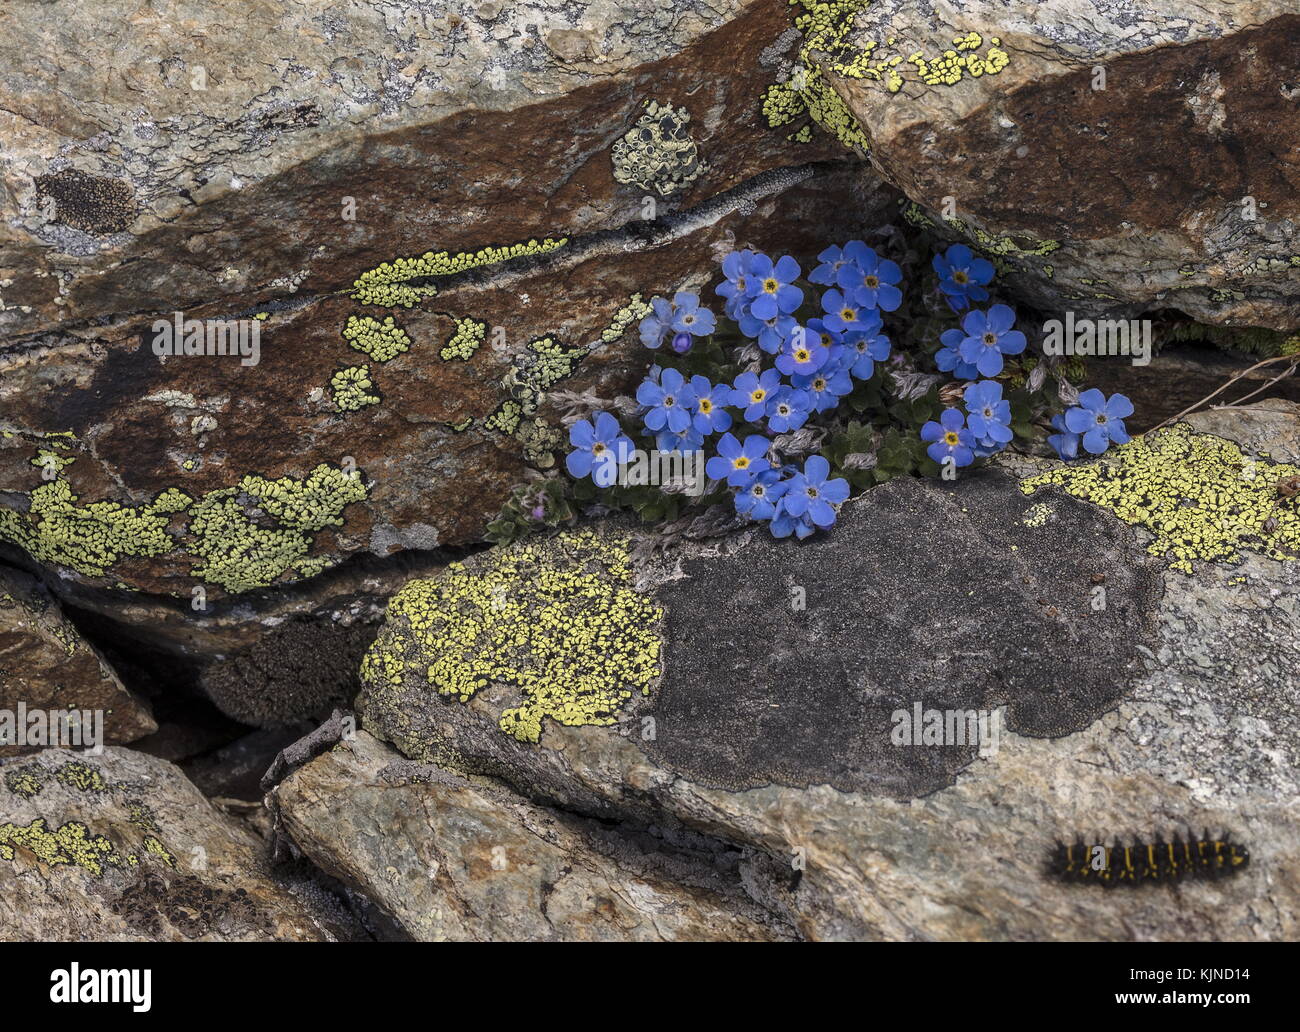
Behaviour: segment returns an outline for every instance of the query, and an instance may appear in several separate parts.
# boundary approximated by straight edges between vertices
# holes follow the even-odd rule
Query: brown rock
[[[1015,270],[1014,286],[1043,308],[1093,312],[1175,309],[1206,323],[1291,329],[1300,323],[1296,284],[1300,271],[1300,167],[1293,149],[1300,127],[1295,84],[1300,76],[1300,16],[1288,0],[1258,0],[1230,5],[1162,4],[1101,5],[1087,0],[1054,0],[1014,6],[991,0],[919,6],[903,0],[832,4],[832,32],[813,35],[806,62],[823,75],[869,140],[871,162],[919,205],[915,218],[948,225]]]
[[[147,703],[127,688],[95,648],[83,639],[75,627],[64,617],[56,601],[37,581],[14,570],[0,568],[0,709],[16,715],[20,706],[28,710],[76,712],[80,715],[81,733],[98,734],[95,711],[102,715],[103,745],[133,741],[158,729]],[[31,749],[13,742],[0,746],[0,755],[11,755]],[[36,748],[55,743],[45,740],[36,744]]]
[[[0,938],[11,941],[293,941],[329,939],[329,922],[271,879],[263,865],[261,844],[245,826],[214,809],[172,764],[124,749],[108,748],[102,756],[59,750],[0,761]]]

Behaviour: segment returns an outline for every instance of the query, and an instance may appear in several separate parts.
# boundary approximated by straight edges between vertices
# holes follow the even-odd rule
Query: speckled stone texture
[[[0,761],[0,939],[9,941],[315,941],[333,937],[333,917],[272,880],[263,861],[263,846],[246,826],[216,810],[174,765],[133,751],[110,746],[102,755],[56,750]]]
[[[1044,308],[1089,312],[1175,309],[1207,323],[1293,330],[1300,322],[1300,170],[1294,144],[1300,133],[1300,14],[1291,0],[1250,0],[1238,3],[1133,3],[1120,0],[1044,0],[1032,3],[979,0],[921,3],[910,0],[849,1],[830,5],[852,21],[843,49],[811,56],[869,138],[871,162],[936,221],[955,215],[951,234],[990,246],[1016,274],[1015,288]],[[997,73],[964,74],[950,83],[928,66],[931,81],[909,60],[914,53],[942,63],[945,56],[987,55],[995,43],[1009,60]],[[832,66],[852,63],[870,44],[869,68],[898,57],[898,89],[890,92],[888,75],[856,78],[835,74]],[[955,42],[971,32],[982,41],[972,53]]]
[[[363,731],[295,772],[277,787],[271,798],[284,830],[319,867],[355,886],[388,913],[415,939],[423,941],[767,941],[792,935],[746,895],[740,883],[740,853],[699,835],[666,836],[663,830],[633,836],[588,819],[535,805],[498,786],[412,763]]]
[[[29,710],[102,711],[104,742],[98,744],[117,744],[133,741],[158,729],[147,702],[125,686],[110,665],[63,614],[57,602],[39,582],[16,571],[0,568],[0,709],[17,714],[20,703]],[[33,750],[29,747],[0,742],[0,757]],[[93,732],[93,723],[85,726]]]
[[[1090,505],[1050,490],[1026,499],[1010,471],[991,471],[946,484],[894,483],[846,506],[839,525],[819,543],[776,543],[739,536],[644,567],[640,584],[667,608],[664,680],[614,728],[547,726],[537,747],[514,742],[496,728],[497,715],[513,701],[504,686],[482,689],[467,705],[431,695],[415,662],[401,690],[362,693],[362,725],[417,760],[501,778],[532,798],[628,825],[670,822],[765,856],[744,878],[751,894],[810,938],[963,939],[1288,939],[1300,934],[1297,727],[1295,564],[1251,557],[1233,568],[1201,563],[1190,577],[1145,554],[1148,536]],[[1053,841],[1075,835],[1168,836],[1191,829],[1232,834],[1251,848],[1252,865],[1233,879],[1110,892],[1049,881],[1043,869]],[[969,746],[895,747],[880,712],[919,696],[934,708],[1007,706],[997,751],[974,757]],[[1295,406],[1277,403],[1237,416],[1218,412],[1193,420],[1196,427],[1272,441],[1274,458],[1289,459],[1300,425]],[[806,587],[806,612],[790,611],[790,588]],[[905,587],[892,579],[895,566],[912,574]],[[1105,586],[1105,609],[1091,603],[1098,584]]]

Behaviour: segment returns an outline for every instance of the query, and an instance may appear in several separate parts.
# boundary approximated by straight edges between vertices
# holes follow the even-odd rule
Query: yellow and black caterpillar
[[[1189,833],[1186,840],[1176,835],[1170,843],[1158,838],[1153,842],[1137,842],[1124,846],[1116,839],[1113,845],[1086,842],[1079,836],[1073,844],[1057,843],[1048,863],[1049,873],[1069,883],[1097,884],[1106,888],[1181,881],[1186,878],[1217,879],[1230,876],[1248,866],[1250,855],[1246,847],[1230,840],[1230,835],[1211,839],[1207,830],[1201,838]]]

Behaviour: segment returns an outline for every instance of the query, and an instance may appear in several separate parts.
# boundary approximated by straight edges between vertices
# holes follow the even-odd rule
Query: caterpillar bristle
[[[1105,836],[1100,835],[1087,839],[1079,833],[1070,844],[1058,840],[1049,855],[1047,866],[1049,874],[1065,882],[1095,884],[1109,889],[1152,883],[1178,882],[1186,878],[1213,880],[1231,876],[1249,865],[1250,853],[1245,846],[1233,841],[1229,832],[1215,839],[1206,828],[1199,837],[1189,829],[1185,837],[1176,831],[1169,842],[1160,835],[1149,841],[1138,840],[1126,845],[1115,835],[1111,845],[1105,845]]]

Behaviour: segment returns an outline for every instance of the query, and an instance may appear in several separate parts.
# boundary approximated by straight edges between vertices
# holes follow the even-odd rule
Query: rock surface
[[[626,836],[595,821],[536,806],[497,786],[468,780],[435,767],[416,765],[362,731],[297,771],[277,787],[272,798],[282,829],[322,869],[356,887],[386,911],[416,940],[535,941],[765,941],[788,936],[740,889],[735,852],[700,839],[668,845],[650,835]]]
[[[943,221],[1015,269],[1015,286],[1045,309],[1094,312],[1176,309],[1202,322],[1293,329],[1300,324],[1300,170],[1293,145],[1300,131],[1300,15],[1290,0],[1258,0],[1229,4],[1132,4],[1095,0],[1045,0],[1031,5],[979,0],[924,4],[903,0],[831,0],[805,36],[791,70],[811,98],[832,90],[829,123],[868,146],[872,163],[918,205],[917,219]]]
[[[217,7],[177,2],[146,21],[125,17],[112,62],[94,59],[102,40],[47,88],[53,68],[39,59],[41,20],[2,14],[0,212],[0,545],[9,561],[59,572],[50,585],[81,608],[108,613],[166,649],[204,660],[248,647],[258,632],[317,604],[304,596],[292,612],[271,598],[346,561],[379,578],[403,555],[474,543],[528,470],[553,465],[564,392],[616,394],[647,366],[634,328],[650,296],[706,283],[726,250],[752,244],[810,257],[830,239],[856,235],[896,213],[897,196],[831,140],[802,146],[765,127],[760,108],[776,41],[789,30],[785,10],[768,0],[674,1],[650,12],[618,0],[563,5],[454,3],[436,14],[316,1],[287,10],[265,8],[231,23]],[[155,354],[156,323],[178,313],[214,331],[217,324],[259,339],[258,356]],[[60,17],[59,3],[40,6],[44,19]]]
[[[645,696],[616,702],[600,727],[580,697],[550,707],[537,744],[503,732],[520,692],[499,678],[464,701],[438,694],[428,678],[445,683],[447,650],[421,651],[421,633],[444,634],[441,613],[472,619],[460,603],[475,596],[467,580],[396,599],[363,676],[362,725],[416,760],[499,777],[533,798],[610,820],[672,821],[788,866],[785,878],[754,868],[744,881],[755,897],[809,938],[1078,939],[1294,938],[1300,931],[1297,723],[1295,565],[1247,553],[1235,567],[1200,562],[1189,577],[1144,552],[1151,536],[1057,490],[1025,495],[1009,472],[989,471],[948,484],[895,481],[847,505],[832,533],[800,545],[747,535],[683,553],[678,567],[637,563],[635,578],[661,609],[662,677]],[[1251,848],[1253,863],[1232,879],[1116,892],[1056,882],[1044,870],[1053,841],[1080,834],[1152,839],[1192,829],[1232,834]],[[909,748],[891,740],[891,712],[919,703],[937,710],[1005,710],[995,748],[978,751],[968,742]],[[1275,460],[1300,426],[1294,406],[1270,414]],[[520,651],[517,638],[495,662],[505,667],[552,654],[541,635]],[[556,605],[559,618],[621,626],[608,612]],[[466,567],[469,577],[491,577],[491,554]],[[581,550],[569,544],[575,567],[595,570]],[[805,588],[806,611],[791,608],[794,588]],[[478,618],[491,641],[491,605]]]
[[[329,919],[270,879],[262,860],[262,845],[246,827],[217,811],[173,765],[136,752],[111,746],[100,756],[56,749],[0,762],[0,939],[26,941],[302,941],[332,938]]]
[[[130,742],[158,729],[147,702],[128,689],[102,657],[64,616],[59,606],[39,582],[16,571],[0,568],[0,709],[17,715],[20,705],[28,711],[74,711],[87,714],[102,711],[103,745]],[[6,745],[0,740],[0,757],[30,750],[14,741]],[[98,734],[95,718],[83,723],[85,733]],[[55,744],[47,739],[40,746]]]

